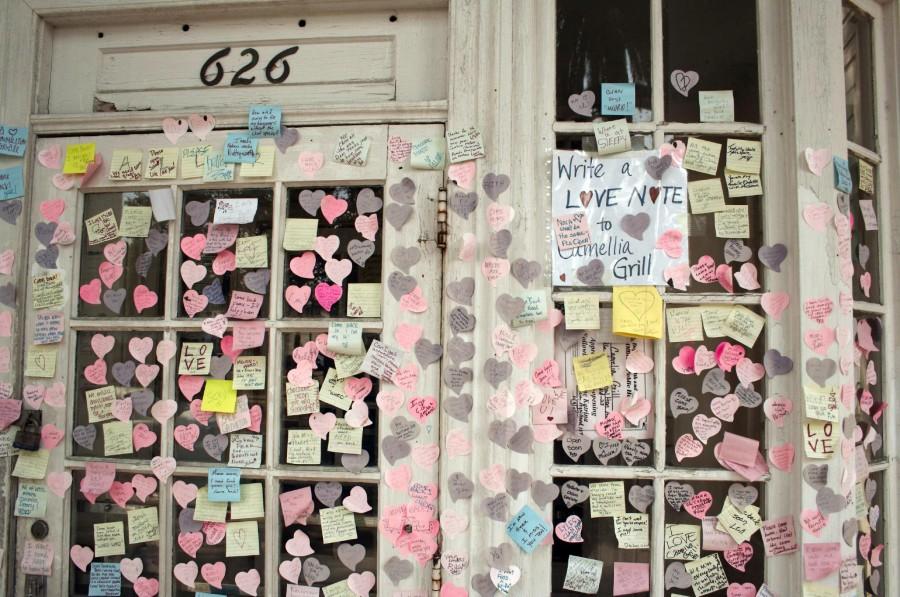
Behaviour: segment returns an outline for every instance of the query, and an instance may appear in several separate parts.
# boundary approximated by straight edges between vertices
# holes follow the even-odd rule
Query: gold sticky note
[[[624,484],[620,479],[619,481],[592,483],[589,485],[590,495],[590,514],[591,518],[620,516],[626,514]]]
[[[89,243],[91,245],[101,244],[117,238],[120,236],[118,228],[118,224],[114,213],[112,209],[107,209],[84,220],[85,228]]]
[[[652,286],[618,286],[613,288],[613,334],[628,337],[653,338],[661,338],[663,321],[662,314],[662,300],[656,288]]]
[[[152,148],[148,149],[145,177],[149,179],[173,179],[177,178],[177,166],[179,155],[179,151],[177,147],[165,147],[163,148]]]
[[[152,220],[152,207],[148,206],[136,206],[126,205],[122,207],[121,218],[119,225],[119,235],[126,238],[146,238],[149,234],[149,230]]]
[[[763,191],[760,177],[756,174],[748,174],[730,171],[726,169],[724,176],[727,192],[729,197],[745,197],[761,195]]]
[[[760,175],[762,147],[761,142],[749,140],[732,139],[728,138],[726,142],[726,170],[739,173],[755,174]]]
[[[102,557],[118,555],[125,555],[124,525],[122,521],[102,523],[96,523],[93,528],[94,540],[94,553],[95,557]]]
[[[239,237],[236,242],[236,268],[264,268],[268,267],[268,244],[266,235],[260,235],[249,237]]]
[[[135,181],[143,179],[143,152],[139,149],[118,149],[113,152],[109,169],[108,179],[115,181]]]
[[[94,161],[95,153],[95,143],[85,143],[83,144],[70,144],[66,146],[66,152],[63,167],[63,174],[84,174],[89,164]]]
[[[713,176],[717,174],[719,160],[722,146],[720,144],[691,137],[689,137],[686,151],[683,161],[684,168]]]
[[[212,150],[212,145],[198,145],[181,148],[181,179],[203,178],[206,162],[206,157]]]
[[[206,379],[204,386],[204,391],[201,404],[201,411],[209,412],[234,413],[236,409],[237,393],[233,387],[232,380]]]
[[[241,164],[240,171],[240,175],[244,177],[271,177],[273,173],[275,158],[275,145],[259,145],[256,154],[256,160],[253,164],[247,163]]]
[[[720,238],[739,238],[744,239],[750,237],[750,230],[748,206],[744,205],[737,205],[733,206],[728,206],[722,211],[714,213],[716,236]]]
[[[322,535],[322,543],[329,544],[344,541],[355,540],[357,536],[354,513],[342,506],[331,508],[323,508],[319,510],[320,520]]]
[[[725,334],[752,349],[765,323],[765,318],[745,307],[740,305],[732,306],[731,310],[725,321],[724,328]]]
[[[593,354],[575,357],[573,360],[573,364],[579,392],[587,392],[593,390],[610,386],[613,382],[612,374],[608,357],[605,353],[597,353]]]
[[[305,465],[317,465],[321,464],[321,441],[311,430],[301,429],[292,429],[288,431],[287,450],[287,461],[290,464]]]
[[[734,122],[734,99],[732,90],[720,90],[716,91],[699,91],[698,96],[700,111],[700,122]]]
[[[288,251],[292,251],[315,250],[315,241],[318,231],[318,220],[311,218],[288,218],[285,223],[283,242],[283,248]]]
[[[718,177],[709,179],[690,182],[688,184],[688,191],[691,209],[691,213],[696,214],[703,214],[721,211],[726,208],[725,199],[721,181]]]
[[[104,455],[109,456],[133,454],[133,442],[132,438],[133,428],[133,424],[131,420],[124,421],[114,421],[103,424],[104,450]]]
[[[159,540],[159,523],[157,506],[144,508],[129,509],[127,514],[128,522],[128,543],[131,544],[141,543]]]
[[[253,556],[259,555],[259,534],[257,521],[253,520],[252,521],[230,522],[226,523],[226,557]]]
[[[382,292],[382,285],[379,283],[350,283],[348,286],[348,304],[347,313],[348,317],[371,318],[381,318]]]
[[[683,308],[669,308],[666,310],[667,328],[667,340],[673,342],[702,342],[704,339],[702,319],[702,309],[698,307],[685,307]]]

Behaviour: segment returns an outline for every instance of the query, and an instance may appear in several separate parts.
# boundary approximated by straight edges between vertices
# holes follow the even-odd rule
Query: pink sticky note
[[[233,324],[232,334],[233,338],[233,348],[240,350],[259,347],[263,345],[265,334],[265,321],[250,321],[248,322],[237,322]]]
[[[224,316],[231,318],[245,320],[255,319],[258,315],[263,302],[264,296],[256,293],[240,291],[232,291],[229,307]]]
[[[721,459],[748,467],[752,467],[755,461],[759,447],[759,441],[725,431],[719,455]]]
[[[831,542],[827,543],[805,543],[803,546],[803,552],[805,580],[810,581],[814,581],[822,579],[837,571],[841,564],[840,543],[836,542]]]
[[[637,593],[647,592],[650,590],[649,569],[649,564],[645,563],[636,563],[614,562],[613,596],[629,595]]]
[[[583,211],[559,216],[554,219],[554,224],[557,245],[560,250],[566,250],[589,244],[591,243],[591,235],[588,225],[588,216]]]
[[[109,490],[115,478],[116,471],[116,467],[115,463],[98,462],[85,462],[85,475],[80,484],[81,491],[86,495],[90,494],[94,496],[99,496]]]
[[[312,491],[310,487],[304,487],[299,489],[282,493],[279,497],[281,505],[284,526],[288,526],[295,523],[306,524],[306,519],[313,512],[314,508],[312,497]]]

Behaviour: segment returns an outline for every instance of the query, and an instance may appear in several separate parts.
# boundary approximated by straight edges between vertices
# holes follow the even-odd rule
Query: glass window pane
[[[78,311],[79,317],[162,317],[166,293],[167,253],[169,228],[168,223],[158,223],[153,216],[148,193],[142,192],[94,193],[85,195],[84,206],[85,231],[88,227],[87,220],[99,217],[96,226],[101,227],[101,222],[111,223],[108,216],[100,215],[110,210],[119,232],[112,237],[114,230],[107,235],[96,239],[110,238],[92,245],[86,232],[82,234],[81,259],[79,272],[80,296]],[[49,243],[35,258],[52,260],[52,267],[56,267],[57,247]],[[135,291],[139,292],[140,300],[136,298]]]
[[[651,105],[651,79],[650,0],[619,0],[599,2],[584,2],[580,0],[557,0],[557,47],[556,56],[557,120],[590,120],[601,115],[601,84],[606,83],[629,83],[634,85],[635,114],[627,117],[630,122],[646,122],[652,120]],[[594,101],[589,101],[582,93],[591,91]],[[603,119],[617,119],[623,116],[609,115]]]
[[[883,335],[884,331],[881,318],[875,317],[856,317],[856,345],[858,349],[854,372],[856,383],[857,408],[856,412],[857,422],[861,427],[863,432],[862,448],[870,462],[884,460],[886,456],[884,449],[884,410],[887,406],[883,389]]]
[[[848,158],[854,183],[849,198],[849,213],[851,217],[851,247],[854,270],[853,293],[856,300],[881,303],[880,250],[879,228],[881,223],[878,219],[879,201],[874,191],[877,183],[877,168],[851,153]],[[860,172],[865,173],[871,172],[871,187],[868,187],[868,177],[864,178],[863,183],[872,193],[861,190],[860,179]]]
[[[888,572],[883,565],[892,561],[886,545],[886,527],[890,523],[888,519],[893,513],[885,509],[885,472],[878,472],[859,482],[862,487],[861,496],[864,500],[864,505],[861,509],[865,514],[865,518],[859,518],[859,531],[856,536],[856,562],[862,569],[862,577],[863,585],[868,594],[878,597],[887,595],[885,587],[886,583],[885,576]]]
[[[291,189],[287,209],[287,218],[317,221],[317,234],[323,245],[310,250],[286,251],[284,262],[284,317],[348,317],[348,283],[381,283],[382,244],[381,225],[382,187],[347,187],[343,186],[325,189]],[[330,223],[319,206],[323,200],[331,203],[346,202],[345,211],[336,217],[329,211]],[[341,287],[339,298],[333,305],[324,290]],[[317,289],[321,286],[323,290],[322,299]],[[337,243],[328,243],[336,237]],[[295,295],[289,296],[289,287]]]
[[[849,140],[876,151],[875,131],[873,66],[872,45],[872,19],[867,14],[846,2],[843,9],[843,37],[847,133]]]
[[[252,312],[259,300],[258,318],[268,317],[268,295],[271,270],[270,255],[272,224],[272,189],[233,189],[228,190],[192,190],[184,192],[180,242],[181,253],[178,307],[178,316],[204,318],[227,312],[235,292],[241,292],[244,305],[251,304],[248,310]],[[230,198],[257,198],[257,208],[252,222],[244,224],[213,224],[216,200]],[[244,240],[261,237],[261,241]]]
[[[756,4],[755,0],[664,0],[663,5],[663,36],[665,103],[665,120],[671,122],[700,122],[699,91],[733,90],[734,120],[740,122],[760,122],[758,66]]]

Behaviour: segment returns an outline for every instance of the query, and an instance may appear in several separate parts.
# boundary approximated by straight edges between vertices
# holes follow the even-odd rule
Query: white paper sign
[[[604,158],[578,151],[555,151],[552,165],[553,192],[552,205],[554,239],[553,268],[553,284],[564,286],[666,285],[666,268],[688,263],[687,215],[688,199],[686,170],[672,165],[662,169],[657,164],[658,156],[656,151],[631,152],[628,157]]]
[[[257,198],[222,198],[216,200],[213,224],[245,224],[253,222],[257,210],[258,202]]]

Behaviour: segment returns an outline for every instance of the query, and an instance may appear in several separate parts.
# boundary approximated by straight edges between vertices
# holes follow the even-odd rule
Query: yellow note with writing
[[[275,147],[270,145],[259,145],[256,154],[256,160],[253,164],[247,163],[241,164],[240,175],[244,177],[272,177],[275,160]]]
[[[230,516],[232,520],[263,518],[265,514],[264,505],[264,489],[262,483],[241,484],[241,497],[240,501],[230,503]]]
[[[148,507],[146,508],[130,509],[127,514],[128,522],[128,544],[134,544],[159,540],[159,523],[157,507]]]
[[[702,320],[702,309],[699,307],[684,307],[682,308],[669,308],[666,310],[667,324],[667,340],[674,342],[686,342],[697,341],[702,342],[704,338]]]
[[[732,139],[728,138],[726,144],[726,170],[743,173],[754,174],[760,175],[762,147],[760,141]]]
[[[226,557],[251,556],[259,555],[259,538],[258,523],[255,521],[228,522],[226,525]]]
[[[94,536],[94,555],[97,557],[102,557],[118,555],[125,555],[124,524],[121,520],[116,522],[102,523],[96,523],[93,528]]]
[[[66,151],[65,160],[63,166],[63,174],[84,174],[89,164],[94,161],[95,153],[95,143],[85,143],[83,144],[70,144],[66,146]]]
[[[564,298],[565,320],[566,330],[595,330],[600,329],[601,324],[600,317],[600,297],[599,293],[579,293],[568,295]]]
[[[750,237],[749,209],[747,205],[726,206],[725,209],[714,214],[716,236],[720,238],[740,238],[742,239]]]
[[[283,242],[283,248],[288,251],[314,250],[317,233],[318,220],[311,218],[288,218],[285,223]]]
[[[207,487],[203,487],[198,490],[195,503],[194,520],[204,522],[225,522],[229,503],[227,502],[210,502]]]
[[[379,283],[352,283],[348,285],[348,304],[347,313],[348,317],[371,318],[381,318],[382,290],[382,285]]]
[[[656,288],[652,286],[618,286],[613,288],[613,334],[628,337],[655,338],[661,338],[663,322],[662,311],[662,299]]]
[[[237,393],[233,386],[232,380],[205,379],[204,392],[201,404],[201,411],[208,412],[233,413],[236,411]]]
[[[579,392],[586,392],[612,385],[613,381],[610,365],[608,357],[605,353],[597,353],[573,358],[573,364]]]

